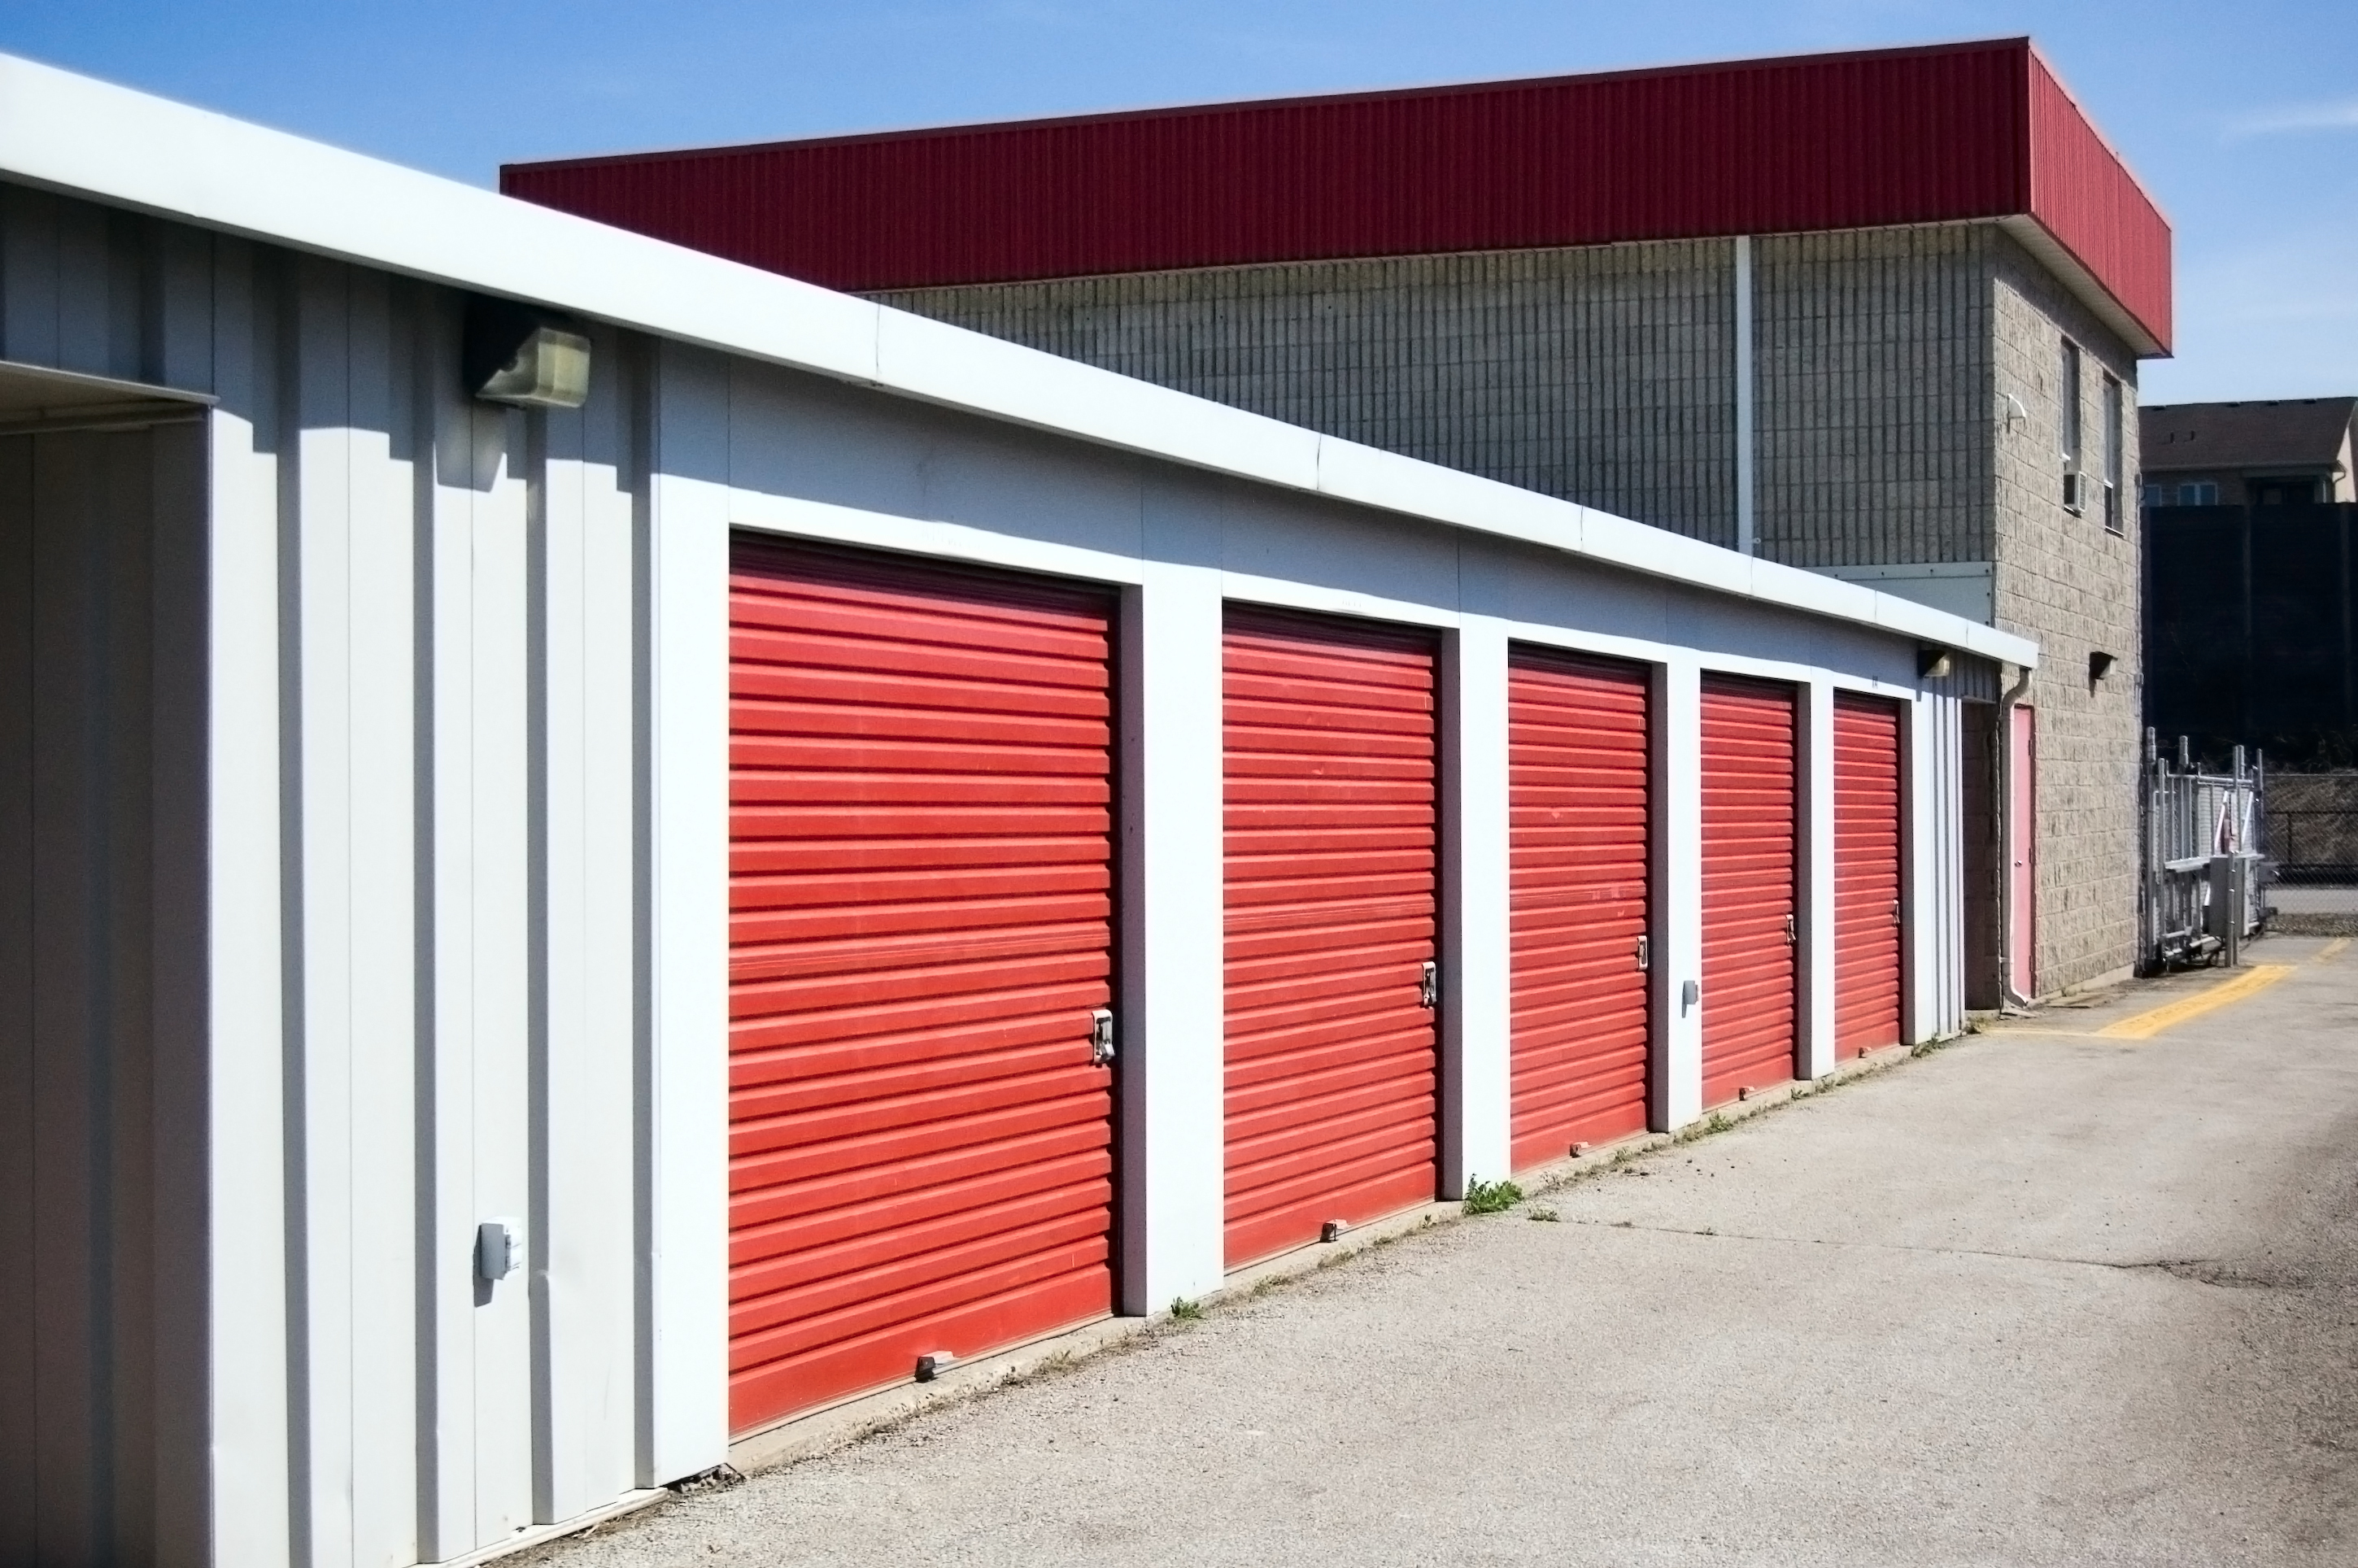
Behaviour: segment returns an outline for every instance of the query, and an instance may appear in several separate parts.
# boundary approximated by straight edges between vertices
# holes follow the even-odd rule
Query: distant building
[[[2358,501],[2358,480],[2353,480],[2353,428],[2358,428],[2358,396],[2147,406],[2139,413],[2143,504],[2148,507],[2181,506],[2310,504]]]
[[[2127,967],[2135,946],[2139,568],[2133,500],[2137,362],[2169,351],[2172,237],[2162,215],[2028,38],[508,166],[506,192],[1223,402],[1903,596],[2038,640],[2046,652],[2006,729],[2036,788],[2036,851],[2006,855],[1985,831],[1964,844],[1963,875],[1976,906],[1994,912],[2001,860],[2036,877],[2038,921],[2016,983],[2045,992]],[[2005,670],[1967,726],[1964,788],[1985,804],[1997,777],[1998,697],[2023,672]],[[1972,971],[1996,983],[1995,922],[1983,922]]]
[[[2358,487],[2353,487],[2353,426],[2358,426],[2358,396],[2156,406],[2140,413],[2147,584],[2144,600],[2147,720],[2166,737],[2184,734],[2215,761],[2236,743],[2265,750],[2273,760],[2301,767],[2347,767],[2358,762]]]

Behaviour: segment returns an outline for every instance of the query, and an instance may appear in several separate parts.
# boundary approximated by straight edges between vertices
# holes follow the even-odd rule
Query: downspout
[[[1736,549],[1747,557],[1758,552],[1754,314],[1754,287],[1750,236],[1739,234],[1733,242],[1735,340],[1735,382]]]
[[[1997,750],[1999,761],[2002,833],[2001,878],[1999,892],[1999,987],[2002,1007],[2027,1012],[2033,1003],[2017,993],[2013,987],[2015,928],[2015,880],[2013,873],[2017,832],[2035,829],[2035,801],[2032,824],[2018,824],[2015,818],[2015,751],[2011,716],[2019,701],[2028,693],[2035,667],[2024,665],[2017,682],[2002,695],[1997,708]]]

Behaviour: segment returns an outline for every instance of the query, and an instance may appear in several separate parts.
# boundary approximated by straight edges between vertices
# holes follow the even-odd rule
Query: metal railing
[[[2143,872],[2140,892],[2140,967],[2148,971],[2220,957],[2234,962],[2245,939],[2260,934],[2268,916],[2265,759],[2256,756],[2247,767],[2244,747],[2235,747],[2229,773],[2206,773],[2194,767],[2187,741],[2180,737],[2175,760],[2158,752],[2153,730],[2147,730],[2141,803]]]

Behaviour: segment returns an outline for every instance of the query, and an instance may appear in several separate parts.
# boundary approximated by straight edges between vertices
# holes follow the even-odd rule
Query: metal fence
[[[2319,807],[2270,807],[2266,814],[2268,841],[2279,883],[2327,886],[2358,884],[2358,809]]]
[[[2234,962],[2244,941],[2262,931],[2269,914],[2264,759],[2247,765],[2244,748],[2236,746],[2229,773],[2205,773],[2194,766],[2183,737],[2174,759],[2160,752],[2148,729],[2142,797],[2143,872],[2140,903],[2140,967],[2148,971],[2220,957]]]

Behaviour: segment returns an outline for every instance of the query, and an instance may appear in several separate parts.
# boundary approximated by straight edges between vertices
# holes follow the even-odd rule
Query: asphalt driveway
[[[679,1564],[1442,1564],[2358,1563],[2358,948],[2278,937],[2250,956],[2288,971],[2249,995],[2136,1040],[2099,1031],[2221,979],[2201,974],[2039,1015],[1558,1191],[1508,1215],[1456,1222],[1153,1336],[1131,1348],[914,1422],[843,1450],[621,1521],[546,1553],[564,1568]]]

